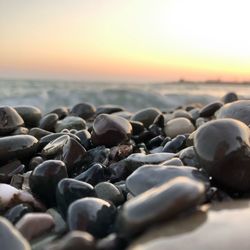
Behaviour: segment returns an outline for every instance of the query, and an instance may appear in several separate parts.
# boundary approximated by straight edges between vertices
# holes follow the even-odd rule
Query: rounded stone
[[[71,204],[68,210],[68,224],[70,231],[75,230],[86,231],[90,233],[94,236],[100,238],[98,237],[103,237],[108,234],[109,230],[110,230],[114,220],[116,212],[116,208],[109,203],[103,200],[96,198],[83,198],[76,201]]]
[[[200,127],[196,132],[194,138],[194,148],[200,163],[201,167],[205,169],[209,175],[213,177],[213,179],[223,186],[236,191],[250,191],[250,159],[249,128],[243,123],[237,120],[226,118],[228,119],[221,119],[209,122]]]
[[[51,230],[54,226],[54,221],[52,216],[46,213],[29,213],[27,214],[26,214],[17,222],[15,226],[24,237],[29,241]]]
[[[129,191],[134,195],[138,195],[152,188],[157,187],[172,180],[177,177],[185,177],[204,184],[207,189],[210,185],[209,178],[197,169],[193,167],[183,166],[158,165],[144,165],[132,173],[126,180],[126,186]]]
[[[47,131],[53,132],[55,131],[55,127],[57,122],[59,118],[57,114],[53,113],[50,113],[46,115],[42,117],[42,118],[39,123],[39,128],[40,128]]]
[[[220,108],[216,114],[216,118],[218,119],[225,118],[232,118],[240,121],[246,123],[244,124],[249,125],[250,123],[250,100],[239,100],[241,101],[237,101],[230,103],[226,104]]]
[[[31,206],[27,204],[23,203],[22,203],[13,207],[6,211],[6,214],[5,212],[4,217],[8,219],[12,224],[14,224],[19,220],[26,214],[32,212],[33,212],[33,210]]]
[[[0,138],[0,161],[3,162],[8,160],[19,159],[25,159],[31,157],[36,151],[38,143],[38,141],[35,137],[28,135],[16,135],[12,136],[8,136]]]
[[[223,95],[222,101],[225,103],[230,103],[238,100],[238,98],[237,94],[233,92],[231,92],[227,93],[224,97]]]
[[[197,182],[185,177],[178,177],[169,182],[145,192],[138,196],[126,202],[120,212],[116,223],[116,227],[120,235],[127,237],[143,231],[154,224],[174,218],[177,215],[197,206],[201,202],[204,197],[205,189],[203,183]]]
[[[22,118],[23,119],[26,126],[29,127],[34,127],[38,126],[39,122],[41,118],[41,110],[39,108],[32,106],[15,106],[14,108],[17,112]]]
[[[140,110],[134,114],[131,118],[132,121],[137,121],[143,123],[143,125],[147,128],[152,124],[157,116],[161,114],[161,111],[159,109],[155,108],[148,108]]]
[[[167,136],[171,137],[172,138],[177,137],[175,136],[188,133],[192,133],[195,129],[194,125],[193,125],[189,119],[180,117],[182,118],[175,118],[167,122],[165,126],[164,130]]]
[[[89,103],[85,102],[83,103],[79,103],[72,107],[71,112],[70,110],[70,115],[73,115],[78,116],[82,118],[87,120],[88,119],[94,116],[96,110],[95,106]]]
[[[24,121],[14,108],[7,106],[1,106],[0,109],[0,135],[5,135],[9,134],[19,127],[24,125]]]
[[[219,101],[215,101],[215,102],[210,103],[203,107],[200,111],[200,117],[209,117],[213,115],[214,115],[215,112],[223,106],[223,103]]]
[[[70,136],[68,135],[63,135],[58,138],[52,141],[45,146],[42,151],[42,155],[45,157],[50,158],[55,158],[55,159],[63,161],[65,164],[70,175],[77,167],[82,167],[82,163],[86,152],[85,148],[78,142]]]
[[[32,172],[29,178],[30,187],[33,194],[34,194],[49,206],[52,206],[56,204],[56,190],[58,182],[62,179],[68,177],[67,170],[66,166],[65,166],[64,162],[57,160],[47,160],[42,163],[35,168]]]
[[[121,117],[113,115],[102,114],[98,116],[97,117],[93,124],[93,130],[91,135],[92,140],[95,145],[104,145],[109,147],[117,145],[130,139],[132,131],[132,127],[128,120],[125,119]]]
[[[29,193],[25,191],[17,189],[11,185],[0,183],[0,213],[4,212],[4,211],[17,205],[23,203],[27,204],[31,206],[37,210],[43,211],[46,208]]]
[[[66,216],[68,208],[70,204],[78,199],[86,197],[92,197],[96,196],[95,193],[93,186],[85,182],[80,181],[72,179],[65,178],[60,181],[57,186],[56,197],[57,205],[60,209],[64,216]]]
[[[98,198],[108,201],[110,201],[114,204],[117,205],[121,204],[124,200],[124,196],[123,195],[117,187],[111,183],[107,182],[101,182],[95,186],[95,191]]]
[[[86,124],[85,120],[79,117],[73,116],[67,116],[62,120],[58,121],[55,127],[55,132],[60,132],[64,129],[72,129],[81,130],[86,128]]]
[[[27,241],[15,227],[11,225],[11,223],[6,219],[2,217],[0,217],[0,234],[1,250],[31,250],[31,248],[28,242]]]

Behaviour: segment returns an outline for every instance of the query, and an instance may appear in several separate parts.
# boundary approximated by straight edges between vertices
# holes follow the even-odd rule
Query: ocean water
[[[0,105],[33,105],[38,107],[45,112],[60,106],[70,107],[80,102],[89,102],[97,106],[104,104],[113,104],[120,105],[132,112],[139,109],[147,107],[157,107],[163,110],[167,111],[179,106],[194,103],[206,104],[212,101],[217,100],[227,93],[233,91],[237,93],[242,99],[246,99],[250,98],[250,85],[242,84],[228,84],[212,83],[208,84],[190,83],[151,83],[139,84],[105,83],[58,81],[19,80],[2,80],[0,82]]]

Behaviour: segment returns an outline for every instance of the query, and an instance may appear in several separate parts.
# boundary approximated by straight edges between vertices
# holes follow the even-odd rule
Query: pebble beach
[[[206,250],[216,249],[225,250],[236,249],[245,250],[249,249],[250,189],[250,101],[246,91],[229,91],[220,95],[195,94],[195,99],[179,98],[186,94],[184,90],[174,102],[167,98],[174,93],[157,94],[158,101],[154,103],[156,94],[144,89],[148,98],[141,102],[126,98],[126,104],[105,98],[99,104],[96,97],[95,101],[70,98],[70,103],[53,102],[53,94],[50,104],[41,102],[41,92],[29,99],[22,98],[14,102],[11,92],[1,97],[2,103],[0,107],[0,250],[124,250],[175,250],[179,249]],[[156,92],[163,92],[155,84]]]

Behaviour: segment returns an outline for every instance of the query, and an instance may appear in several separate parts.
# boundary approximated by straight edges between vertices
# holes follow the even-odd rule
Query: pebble
[[[109,176],[109,172],[107,168],[104,166],[98,163],[96,163],[93,165],[87,170],[83,172],[79,175],[75,177],[75,179],[81,181],[86,182],[94,186],[100,182],[102,182],[108,180]]]
[[[4,217],[8,219],[12,224],[14,224],[19,220],[26,214],[32,212],[33,212],[33,208],[29,205],[24,203],[21,203],[8,209],[4,215]]]
[[[209,117],[213,116],[216,111],[220,109],[223,105],[223,103],[219,101],[215,101],[215,102],[210,103],[203,107],[200,111],[200,117]]]
[[[172,166],[166,165],[168,166],[160,165],[144,165],[132,173],[126,180],[126,186],[129,191],[134,195],[138,195],[152,188],[157,187],[167,182],[168,182],[177,177],[186,177],[201,183],[205,184],[207,188],[210,186],[208,177],[195,168],[191,167],[183,166]]]
[[[249,166],[250,162],[249,149],[250,146],[249,141],[249,128],[243,123],[237,120],[226,118],[208,122],[199,128],[196,132],[194,138],[194,148],[201,166],[206,170],[208,174],[212,176],[219,184],[227,188],[237,191],[250,191],[250,170]]]
[[[65,164],[70,175],[76,168],[77,168],[82,166],[84,157],[86,152],[85,148],[78,142],[74,139],[68,135],[63,135],[58,138],[52,141],[45,146],[42,151],[42,155],[46,158],[54,158],[54,159],[63,161]]]
[[[227,93],[224,97],[223,95],[222,101],[225,103],[230,103],[238,100],[238,95],[237,94],[233,92],[231,92]]]
[[[47,160],[37,166],[32,172],[29,178],[29,182],[32,193],[38,197],[40,199],[46,204],[50,206],[52,206],[56,204],[56,190],[58,182],[64,178],[68,178],[67,169],[64,162],[57,160]]]
[[[42,118],[39,123],[39,128],[40,128],[47,131],[53,132],[55,131],[55,127],[57,123],[57,122],[59,119],[58,115],[55,113],[50,113],[46,115],[42,117]]]
[[[29,127],[34,127],[38,126],[40,120],[42,115],[41,114],[41,110],[39,108],[32,106],[14,106],[14,108],[17,112],[22,118],[23,119],[26,126]]]
[[[31,248],[28,242],[27,241],[15,227],[6,219],[2,217],[0,217],[0,234],[1,250],[31,250]]]
[[[0,109],[0,135],[8,135],[19,127],[24,125],[24,122],[22,118],[17,112],[14,108],[7,106],[1,106]]]
[[[75,230],[85,231],[89,233],[98,238],[106,236],[111,229],[111,227],[115,218],[116,212],[116,208],[109,203],[101,199],[97,198],[83,198],[76,201],[71,204],[68,210],[68,220],[67,218],[69,229],[70,231]]]
[[[117,187],[111,183],[107,182],[102,182],[98,184],[95,187],[96,196],[101,199],[111,202],[116,205],[120,205],[124,200],[124,196],[123,195]]]
[[[249,125],[250,123],[250,100],[239,100],[241,101],[237,101],[229,103],[226,104],[221,107],[216,114],[216,118],[218,119],[225,118],[232,118],[240,121],[246,123],[244,124]]]
[[[56,193],[56,199],[57,205],[64,216],[66,217],[68,208],[70,204],[78,199],[86,197],[92,197],[96,196],[95,190],[91,184],[81,181],[76,180],[74,179],[64,178],[58,183]]]
[[[111,147],[127,141],[130,139],[132,131],[132,127],[128,120],[125,119],[121,117],[113,115],[102,114],[98,116],[97,116],[93,124],[93,132],[92,130],[91,136],[92,142],[96,145],[104,145],[108,147]]]
[[[89,119],[95,115],[96,110],[95,106],[89,103],[83,102],[85,103],[79,103],[72,107],[72,109],[70,111],[70,115],[77,116],[85,120]]]
[[[162,152],[175,153],[176,153],[185,146],[186,138],[186,136],[182,135],[178,135],[170,141],[165,144],[162,150]]]
[[[29,213],[27,214],[26,214],[17,222],[15,226],[25,238],[29,241],[51,230],[54,226],[54,221],[52,216],[46,213]]]
[[[182,118],[176,118],[172,119],[166,123],[164,130],[167,136],[171,137],[172,138],[177,137],[175,136],[180,135],[188,133],[192,133],[195,129],[194,125],[193,125],[189,119],[181,117]]]
[[[203,183],[197,182],[185,177],[178,177],[158,187],[152,189],[126,202],[119,214],[116,224],[118,232],[126,237],[140,233],[153,224],[168,220],[189,209],[196,207],[200,203],[204,196],[205,189]]]
[[[161,114],[161,111],[159,109],[153,108],[148,108],[140,110],[134,114],[131,118],[132,121],[136,121],[140,122],[147,128],[153,123],[157,116]]]
[[[65,129],[72,129],[81,130],[86,128],[86,124],[85,120],[79,117],[71,116],[67,116],[62,120],[58,121],[55,127],[55,132],[60,132]]]
[[[0,162],[4,162],[8,160],[18,159],[19,160],[23,159],[28,158],[35,154],[37,148],[38,142],[38,141],[35,137],[28,135],[16,135],[12,136],[7,136],[0,138]]]
[[[189,146],[191,147],[187,147],[182,150],[178,153],[179,157],[183,163],[183,164],[187,166],[191,166],[196,168],[200,168],[199,160],[198,159],[193,146]]]
[[[45,208],[44,206],[29,193],[21,190],[19,190],[12,186],[7,184],[0,183],[0,212],[2,212],[17,205],[21,203],[26,203],[35,208],[38,210],[44,210]]]

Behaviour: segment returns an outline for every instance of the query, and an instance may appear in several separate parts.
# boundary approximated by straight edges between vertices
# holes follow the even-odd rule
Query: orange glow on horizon
[[[194,0],[185,1],[179,0],[136,0],[132,2],[119,0],[103,0],[82,1],[78,0],[32,1],[28,4],[15,0],[0,3],[3,14],[0,18],[0,29],[1,33],[0,48],[0,77],[8,73],[11,78],[21,72],[42,77],[44,71],[48,75],[74,76],[85,79],[89,77],[93,79],[138,80],[159,81],[176,80],[180,78],[198,80],[217,79],[237,81],[250,80],[250,34],[247,26],[250,22],[248,11],[250,7],[250,3],[246,0],[219,1],[215,0],[206,1]]]

